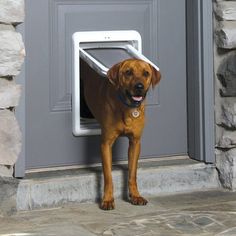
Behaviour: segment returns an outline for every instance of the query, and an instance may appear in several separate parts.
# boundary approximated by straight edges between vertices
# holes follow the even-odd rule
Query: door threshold
[[[104,186],[103,181],[102,167],[97,165],[92,167],[82,169],[80,165],[78,169],[66,169],[47,168],[48,172],[45,172],[45,167],[43,172],[39,173],[28,173],[24,179],[20,180],[16,190],[17,210],[27,210],[40,208],[61,206],[64,204],[73,202],[78,203],[95,201],[101,199]],[[141,194],[148,196],[166,195],[187,192],[208,190],[212,189],[216,189],[220,187],[217,171],[213,164],[207,164],[195,161],[185,156],[163,158],[158,160],[153,159],[143,160],[139,163],[138,176],[137,180]],[[114,195],[115,198],[121,198],[127,200],[128,184],[128,169],[127,162],[121,162],[121,164],[114,164],[112,176],[115,188]]]
[[[190,164],[199,163],[198,161],[192,159],[191,160],[189,156],[185,155],[178,155],[174,156],[165,156],[158,158],[157,157],[145,158],[139,160],[139,167],[157,165],[163,166],[167,165],[171,165],[186,164],[186,163]],[[103,165],[100,163],[95,163],[97,164],[76,165],[63,166],[53,167],[46,167],[30,169],[26,170],[26,175],[34,173],[50,172],[61,171],[71,170],[80,169],[88,169],[93,168],[100,167]],[[123,160],[121,161],[117,161],[112,164],[113,166],[126,165],[128,164],[128,160]]]

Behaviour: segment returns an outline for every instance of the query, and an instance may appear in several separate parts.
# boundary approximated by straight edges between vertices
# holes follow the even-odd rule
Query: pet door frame
[[[130,30],[132,31],[93,31],[75,32],[72,37],[73,43],[73,68],[72,91],[72,122],[73,126],[72,131],[75,136],[80,136],[97,135],[101,134],[101,130],[98,124],[95,119],[85,119],[81,118],[80,113],[80,60],[81,58],[95,71],[101,76],[106,77],[109,69],[103,62],[105,58],[100,57],[99,59],[94,57],[86,50],[91,49],[107,50],[118,49],[125,50],[128,55],[130,55],[130,58],[134,58],[143,60],[151,64],[157,71],[159,68],[147,58],[142,54],[142,42],[141,35],[136,31]],[[113,63],[115,64],[119,62],[119,61]]]

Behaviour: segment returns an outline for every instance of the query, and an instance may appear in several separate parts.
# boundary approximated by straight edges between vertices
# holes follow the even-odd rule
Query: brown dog
[[[103,169],[104,179],[104,194],[101,205],[102,209],[107,210],[114,209],[115,205],[113,195],[112,170],[112,145],[119,136],[124,135],[128,137],[129,141],[128,157],[129,179],[129,194],[131,203],[135,205],[147,205],[147,200],[140,196],[137,185],[136,177],[137,169],[137,164],[140,152],[140,140],[143,128],[144,128],[145,112],[144,100],[147,92],[151,84],[153,88],[160,80],[161,74],[149,64],[141,60],[133,59],[129,59],[115,65],[108,71],[107,75],[109,80],[102,78],[87,66],[87,69],[83,72],[86,79],[83,80],[84,86],[84,93],[85,99],[89,108],[96,119],[100,123],[102,132],[101,137],[101,149]]]

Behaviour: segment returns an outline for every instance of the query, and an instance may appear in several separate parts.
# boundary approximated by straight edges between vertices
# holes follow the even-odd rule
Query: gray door
[[[25,41],[27,54],[25,66],[26,82],[25,88],[26,92],[26,169],[100,162],[99,136],[81,137],[73,137],[72,132],[71,101],[71,36],[75,31],[104,30],[136,30],[142,35],[143,43],[143,54],[160,67],[162,74],[162,80],[159,87],[149,94],[146,110],[147,117],[146,126],[143,137],[141,157],[145,158],[187,154],[187,124],[186,101],[186,63],[185,0],[98,0],[26,0]],[[120,138],[114,146],[114,160],[120,160],[127,159],[127,138]]]

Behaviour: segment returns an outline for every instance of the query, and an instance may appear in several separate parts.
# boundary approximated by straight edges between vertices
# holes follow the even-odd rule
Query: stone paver
[[[116,209],[112,211],[103,211],[99,209],[98,204],[89,203],[79,204],[72,204],[59,208],[43,210],[37,210],[26,212],[19,212],[15,215],[6,217],[0,216],[0,236],[14,235],[18,236],[37,235],[63,235],[68,236],[72,235],[85,236],[97,235],[106,236],[156,236],[160,235],[164,236],[173,235],[236,235],[236,193],[220,191],[211,191],[209,192],[200,192],[185,194],[151,198],[147,206],[134,206],[125,201],[119,200],[116,201]]]

